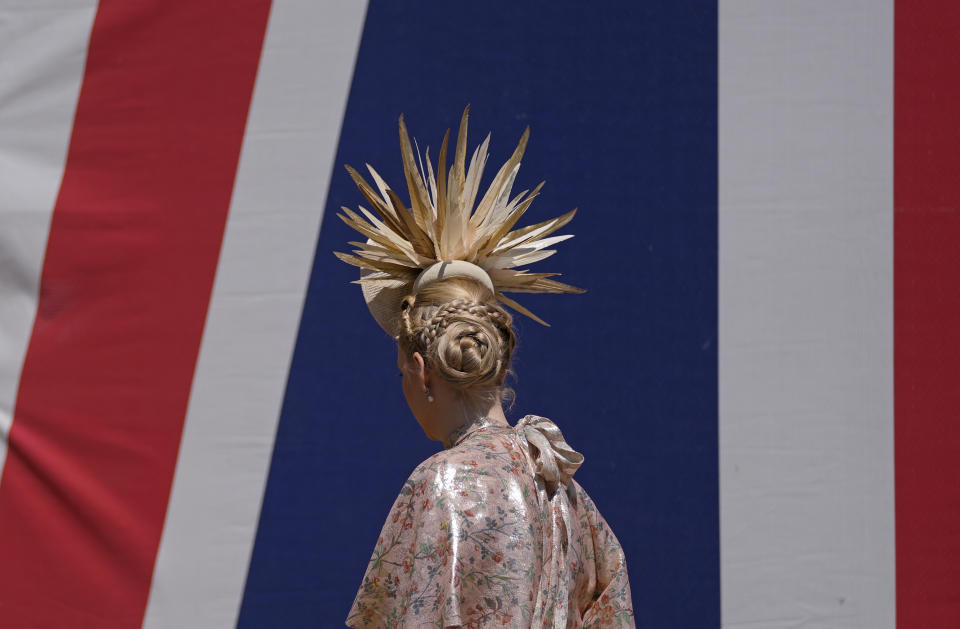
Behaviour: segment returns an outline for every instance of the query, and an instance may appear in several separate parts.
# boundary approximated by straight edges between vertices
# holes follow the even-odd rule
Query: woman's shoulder
[[[524,459],[512,427],[499,425],[478,430],[456,445],[438,452],[424,460],[414,468],[407,479],[405,489],[439,492],[448,491],[460,491],[466,485],[475,485],[496,478],[503,480],[504,475],[519,472]]]

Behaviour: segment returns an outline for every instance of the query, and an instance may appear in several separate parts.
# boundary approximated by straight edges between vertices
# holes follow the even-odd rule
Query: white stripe
[[[845,0],[838,2],[721,0],[719,8],[719,325],[722,626],[729,628],[893,628],[895,623],[892,362],[892,144],[893,1]]]
[[[22,367],[37,308],[40,275],[52,215],[62,178],[96,5],[95,1],[65,1],[18,0],[4,2],[0,11],[0,475],[3,468]]]
[[[365,12],[365,3],[274,0],[272,8],[221,255],[192,390],[173,487],[144,622],[144,628],[211,629],[232,628],[236,624],[291,357],[296,336]]]

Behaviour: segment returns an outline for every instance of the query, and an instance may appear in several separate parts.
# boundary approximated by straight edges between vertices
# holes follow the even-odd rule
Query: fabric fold
[[[571,581],[571,572],[568,568],[568,552],[570,544],[570,536],[576,524],[572,515],[576,508],[567,490],[574,474],[584,461],[583,455],[576,451],[565,441],[559,428],[551,421],[543,417],[528,415],[518,421],[515,430],[521,442],[525,444],[530,462],[535,476],[538,496],[542,511],[550,518],[543,528],[549,528],[549,550],[545,552],[541,580],[545,586],[539,589],[531,626],[567,629],[570,620],[580,618],[576,610],[555,605],[555,601],[573,601],[571,595],[574,585]]]

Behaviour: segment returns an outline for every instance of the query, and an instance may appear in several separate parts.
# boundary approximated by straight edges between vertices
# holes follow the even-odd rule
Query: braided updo
[[[510,368],[510,362],[516,343],[510,314],[497,303],[493,294],[486,288],[471,279],[455,277],[435,282],[421,289],[417,295],[406,297],[402,302],[400,328],[398,342],[408,357],[418,351],[428,366],[467,397],[476,400],[490,400],[512,396],[512,391],[503,387],[503,381]]]

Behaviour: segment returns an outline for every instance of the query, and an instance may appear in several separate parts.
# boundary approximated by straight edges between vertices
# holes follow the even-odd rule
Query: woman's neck
[[[442,441],[446,447],[450,447],[454,437],[460,435],[472,425],[480,421],[507,426],[509,425],[499,399],[483,404],[471,404],[459,397],[447,404],[445,409],[438,413],[438,441]]]

